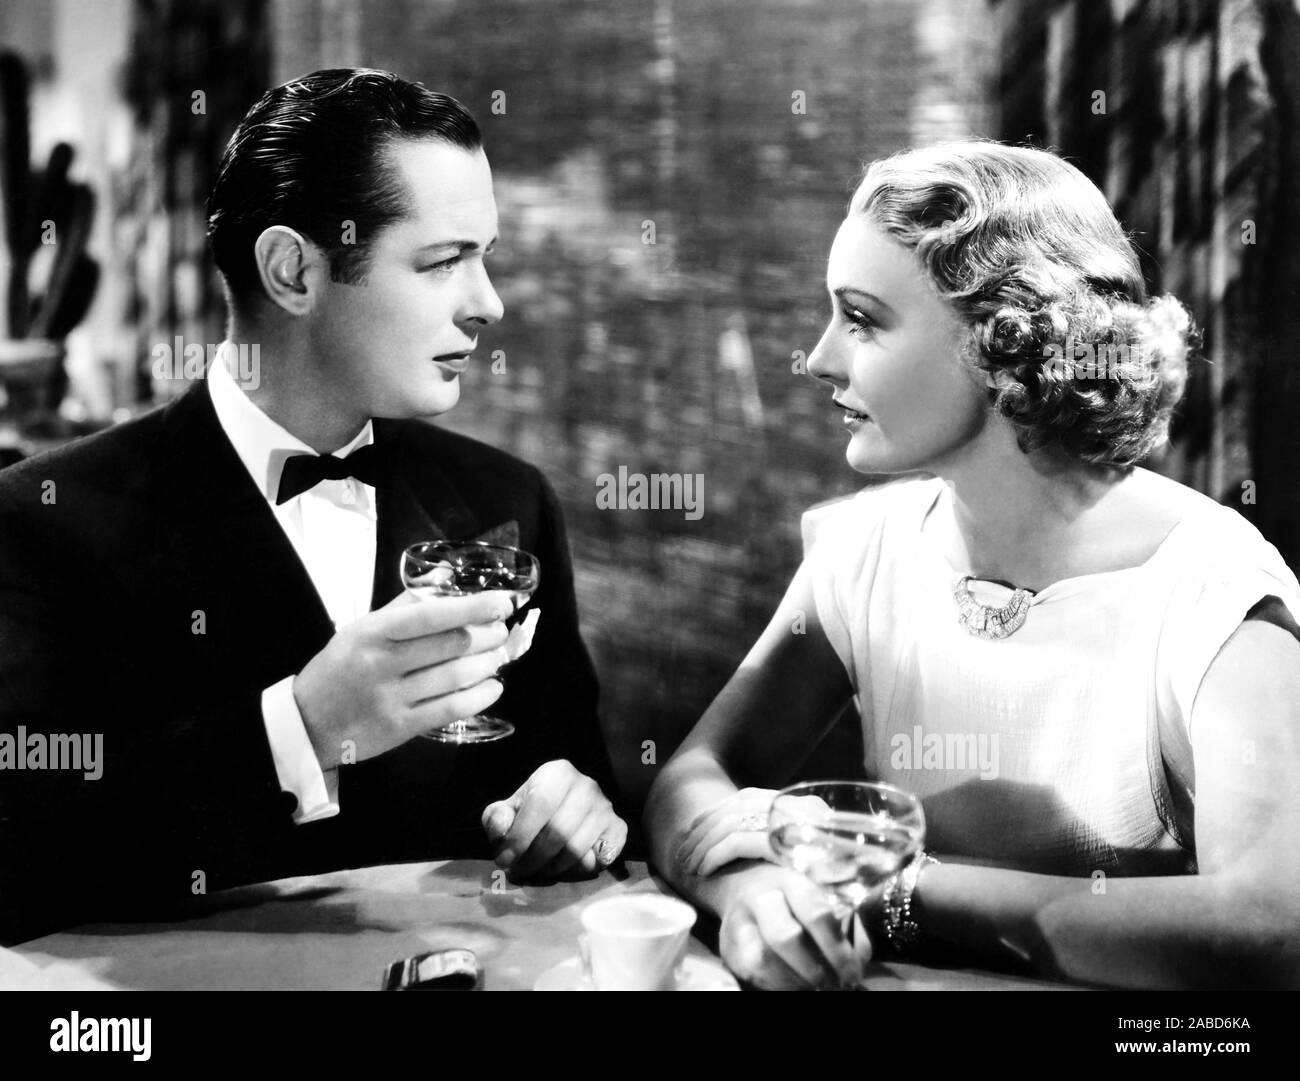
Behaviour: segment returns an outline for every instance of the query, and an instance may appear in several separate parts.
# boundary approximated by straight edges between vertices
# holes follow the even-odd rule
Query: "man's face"
[[[466,368],[480,328],[500,320],[504,308],[489,280],[484,261],[497,236],[497,214],[489,165],[482,151],[469,152],[437,139],[400,140],[387,150],[384,160],[400,176],[410,196],[409,216],[386,227],[371,240],[366,281],[357,285],[326,281],[310,320],[312,356],[340,415],[356,411],[368,417],[407,418],[440,414],[452,408],[459,399],[459,373]]]

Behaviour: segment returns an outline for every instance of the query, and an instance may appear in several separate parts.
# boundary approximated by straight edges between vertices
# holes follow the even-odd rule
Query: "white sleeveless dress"
[[[1207,668],[1250,608],[1264,596],[1278,596],[1300,622],[1300,584],[1275,549],[1238,513],[1201,497],[1146,563],[1138,567],[1059,580],[1035,595],[1023,626],[1005,640],[980,640],[959,625],[952,589],[957,573],[920,526],[944,487],[940,479],[903,479],[809,511],[803,518],[805,552],[819,619],[854,688],[862,721],[867,776],[911,790],[923,798],[930,848],[1042,873],[1129,875],[1195,871],[1192,705]]]

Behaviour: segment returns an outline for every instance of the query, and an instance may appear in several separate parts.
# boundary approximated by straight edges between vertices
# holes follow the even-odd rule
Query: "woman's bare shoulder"
[[[1217,505],[1212,499],[1200,492],[1171,478],[1150,470],[1134,469],[1125,493],[1125,512],[1137,515],[1139,521],[1172,525],[1188,514],[1200,512]]]
[[[1124,531],[1137,552],[1153,553],[1177,530],[1200,532],[1199,526],[1211,519],[1222,524],[1223,516],[1232,514],[1204,494],[1175,480],[1149,470],[1136,469],[1108,511],[1113,520],[1124,524]],[[1242,525],[1249,525],[1238,514]]]
[[[1296,587],[1295,575],[1278,550],[1240,510],[1159,474],[1148,472],[1141,480],[1145,492],[1134,491],[1131,513],[1135,524],[1134,536],[1158,537],[1162,530],[1172,543],[1160,545],[1180,566],[1195,569],[1197,578],[1228,581],[1244,576],[1253,577],[1261,573],[1276,580],[1285,591]]]

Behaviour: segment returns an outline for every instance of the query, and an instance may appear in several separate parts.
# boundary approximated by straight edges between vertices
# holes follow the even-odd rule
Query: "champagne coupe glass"
[[[516,615],[527,603],[540,580],[540,565],[536,557],[518,548],[478,542],[456,542],[437,541],[419,543],[407,548],[402,555],[401,574],[404,587],[415,596],[459,596],[491,590],[503,590],[511,593]],[[489,742],[505,738],[516,730],[510,722],[488,715],[479,715],[459,720],[450,725],[423,734],[434,741],[460,744]]]
[[[836,917],[841,920],[846,938],[852,943],[854,916],[879,897],[888,880],[911,861],[924,845],[926,823],[919,798],[895,786],[881,783],[824,781],[796,784],[777,793],[769,813],[769,841],[780,863],[801,873],[827,891]]]

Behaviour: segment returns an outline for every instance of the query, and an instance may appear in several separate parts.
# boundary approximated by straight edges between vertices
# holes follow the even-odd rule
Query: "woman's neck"
[[[1110,530],[1111,515],[1106,512],[1105,502],[1131,474],[1131,470],[1086,465],[1049,449],[1024,454],[1012,444],[1011,453],[986,454],[955,467],[936,471],[947,487],[926,523],[926,530],[941,543],[954,566],[983,578],[1006,581],[1039,590],[1057,579],[1100,568],[1107,561],[1100,541]],[[1089,553],[1098,557],[1096,568],[1088,558]]]

